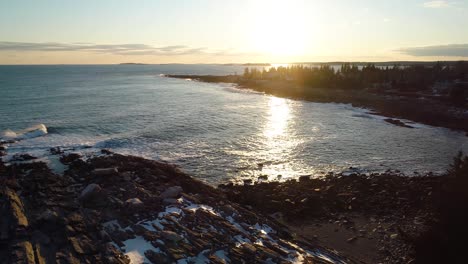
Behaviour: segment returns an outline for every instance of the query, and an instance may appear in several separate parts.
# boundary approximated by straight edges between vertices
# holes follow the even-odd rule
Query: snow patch
[[[135,264],[152,263],[145,257],[144,253],[149,250],[151,250],[157,253],[160,253],[161,251],[159,248],[155,248],[151,243],[147,241],[141,236],[137,236],[136,238],[123,241],[125,251],[125,255],[126,255],[130,258],[130,262],[131,264]]]

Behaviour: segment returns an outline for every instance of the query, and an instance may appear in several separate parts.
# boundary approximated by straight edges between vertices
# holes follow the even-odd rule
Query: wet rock
[[[15,161],[27,161],[37,159],[37,157],[35,157],[29,154],[25,153],[21,154],[17,154],[13,155],[12,159],[10,160]]]
[[[60,162],[64,164],[70,164],[75,161],[81,158],[81,155],[77,153],[71,153],[67,155],[62,155],[60,158]]]
[[[160,196],[162,199],[171,198],[178,198],[182,192],[183,191],[182,187],[178,186],[172,186],[174,187],[170,187],[163,192]]]
[[[59,147],[53,147],[49,149],[49,152],[53,155],[59,155],[64,153],[62,149]]]
[[[112,153],[110,150],[106,149],[101,149],[101,153],[107,155],[111,155]]]
[[[400,120],[388,118],[384,119],[384,121],[394,125],[408,128],[413,128],[413,127],[406,124]]]
[[[266,175],[262,175],[258,177],[258,180],[268,180],[268,176]]]
[[[243,181],[244,185],[251,185],[253,183],[252,179],[244,179]]]
[[[301,182],[305,181],[310,180],[311,175],[303,175],[299,177],[299,181]]]

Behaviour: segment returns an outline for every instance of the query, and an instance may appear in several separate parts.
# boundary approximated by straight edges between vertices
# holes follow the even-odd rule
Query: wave
[[[39,124],[30,127],[23,130],[17,131],[16,132],[9,129],[3,132],[1,137],[4,139],[9,140],[19,140],[33,138],[43,136],[47,134],[48,134],[48,132],[47,127],[43,124]]]

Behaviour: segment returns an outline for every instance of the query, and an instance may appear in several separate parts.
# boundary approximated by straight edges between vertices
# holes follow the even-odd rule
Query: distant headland
[[[128,62],[126,63],[119,63],[119,65],[147,65],[149,64],[143,63],[138,63]]]

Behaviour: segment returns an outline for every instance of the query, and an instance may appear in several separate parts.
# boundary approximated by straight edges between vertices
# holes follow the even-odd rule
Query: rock
[[[244,250],[245,250],[249,253],[247,254],[255,254],[255,253],[257,250],[254,245],[253,245],[249,243],[246,243],[242,245]]]
[[[130,171],[127,171],[120,173],[120,176],[126,181],[131,181],[132,179],[133,173]]]
[[[253,181],[251,180],[253,179],[244,179],[243,181],[244,185],[251,185]]]
[[[65,153],[61,150],[61,148],[59,147],[53,147],[49,149],[49,152],[53,155],[57,155]]]
[[[39,244],[35,244],[34,247],[33,246],[36,262],[34,263],[39,264],[45,264],[47,263],[45,257],[43,255],[46,253],[43,246]]]
[[[72,238],[69,238],[69,241],[76,253],[80,254],[84,254],[85,252],[81,246],[78,239],[74,237],[70,237]]]
[[[258,180],[268,180],[268,176],[266,175],[262,175],[258,177]]]
[[[35,230],[32,234],[32,239],[33,243],[37,243],[45,245],[49,244],[51,241],[51,239],[47,235],[42,232],[38,230]]]
[[[38,220],[40,220],[48,222],[56,222],[59,218],[58,214],[56,212],[52,211],[49,209],[47,209],[47,210],[43,212],[39,215]]]
[[[78,237],[72,237],[68,238],[68,239],[76,253],[81,254],[89,254],[97,251],[97,249],[93,246],[92,242],[87,236],[83,235],[82,235]]]
[[[110,236],[105,230],[101,230],[99,233],[99,237],[104,241],[107,242],[111,242],[112,240]]]
[[[97,176],[107,176],[114,175],[118,173],[118,169],[116,168],[97,168],[93,170],[92,173]]]
[[[14,245],[12,255],[12,263],[34,264],[35,262],[34,252],[31,243],[28,241],[23,241]]]
[[[25,215],[22,201],[14,191],[8,188],[4,188],[6,189],[0,191],[0,198],[5,195],[6,199],[6,203],[9,204],[11,216],[15,225],[15,227],[26,228],[29,226],[29,222],[26,216]]]
[[[129,206],[136,207],[143,206],[143,202],[138,198],[133,198],[126,200],[125,203],[128,207]]]
[[[112,153],[110,150],[106,149],[101,149],[101,153],[107,155],[111,155]]]
[[[383,120],[391,124],[398,126],[409,128],[414,128],[410,126],[405,124],[405,123],[401,121],[396,119],[387,118]]]
[[[170,187],[163,192],[160,196],[162,199],[171,198],[175,198],[179,197],[183,190],[182,187],[178,186],[172,186],[174,187]]]
[[[81,158],[81,155],[77,153],[71,153],[67,155],[62,155],[60,158],[60,162],[64,164],[69,164]]]
[[[301,182],[302,181],[306,181],[310,179],[310,175],[303,175],[299,177],[299,181]]]
[[[175,243],[180,241],[184,239],[182,236],[174,232],[170,231],[162,231],[161,234],[161,236],[165,239]]]
[[[37,159],[37,157],[35,157],[29,154],[25,153],[23,154],[16,154],[12,157],[12,161],[25,161]]]
[[[177,199],[173,198],[165,198],[167,199],[163,199],[163,203],[167,205],[174,204],[178,204],[182,203]]]
[[[89,184],[81,193],[79,197],[79,200],[84,202],[95,198],[99,195],[102,190],[102,189],[98,184],[92,183],[93,184]]]
[[[150,261],[153,263],[168,264],[174,263],[173,262],[170,258],[170,257],[165,254],[161,253],[157,253],[151,250],[149,250],[144,253],[146,257]]]

